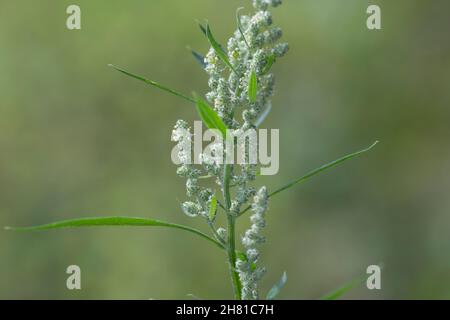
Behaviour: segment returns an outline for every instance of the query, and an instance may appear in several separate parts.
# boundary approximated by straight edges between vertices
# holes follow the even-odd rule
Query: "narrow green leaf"
[[[204,56],[192,49],[188,48],[190,51],[192,55],[195,59],[202,67],[204,70],[206,67],[206,65],[204,60]]]
[[[253,69],[250,75],[248,86],[248,98],[251,103],[255,103],[257,98],[257,78],[256,74],[254,70]]]
[[[140,227],[151,226],[174,228],[190,232],[199,236],[212,242],[221,248],[224,246],[221,243],[200,231],[190,227],[158,220],[144,218],[126,217],[116,216],[118,217],[96,217],[67,220],[41,225],[28,227],[5,227],[6,230],[21,231],[42,231],[63,228],[85,227],[102,226],[136,226]]]
[[[249,48],[251,47],[249,45],[244,34],[243,28],[241,23],[241,19],[239,13],[240,9],[241,10],[245,8],[241,7],[237,9],[236,13],[236,17],[238,29],[248,49]]]
[[[141,76],[133,74],[129,72],[119,68],[111,64],[107,65],[122,73],[126,75],[141,81],[145,82],[145,83],[153,86],[167,92],[184,99],[190,102],[195,103],[195,100],[188,96],[171,89],[163,85],[151,80],[149,80]]]
[[[206,29],[201,23],[197,21],[200,29],[202,33],[206,36],[207,34]]]
[[[271,288],[266,297],[267,300],[273,300],[280,292],[282,288],[283,288],[287,281],[287,275],[285,271],[282,276],[276,284]]]
[[[214,222],[217,211],[217,199],[215,195],[216,194],[214,194],[211,199],[211,202],[209,210],[209,220]]]
[[[332,291],[324,296],[319,299],[321,300],[335,300],[343,296],[344,294],[353,289],[364,284],[366,282],[368,275],[365,273],[360,276],[352,280],[340,287]],[[383,269],[383,263],[379,263],[380,268]]]
[[[217,114],[212,107],[210,107],[208,103],[196,95],[194,93],[196,104],[197,110],[200,117],[205,124],[209,129],[215,129],[219,130],[223,137],[226,138],[226,132],[227,128],[221,119]]]
[[[262,72],[263,75],[269,72],[275,61],[275,55],[271,55],[267,58],[267,62]]]
[[[209,42],[212,47],[215,51],[218,57],[235,73],[236,73],[236,71],[230,62],[227,55],[220,44],[216,41],[211,31],[209,24],[207,24],[206,27],[206,35]]]
[[[370,146],[362,150],[352,153],[322,166],[316,169],[311,171],[305,175],[297,179],[278,189],[269,194],[269,198],[283,191],[292,187],[293,186],[304,182],[313,176],[318,174],[324,171],[340,164],[346,161],[359,156],[369,151],[380,142],[376,141]],[[247,206],[239,215],[239,216],[243,214],[249,210],[251,206]]]
[[[364,283],[365,279],[361,277],[353,280],[333,291],[320,298],[320,300],[335,300],[339,298],[349,291],[358,286]]]
[[[297,184],[302,183],[311,177],[319,173],[335,166],[345,161],[349,160],[353,158],[361,155],[369,151],[377,144],[378,144],[378,140],[370,146],[369,147],[359,151],[350,154],[340,158],[334,161],[324,165],[308,173],[302,177],[293,181],[282,187],[272,192],[269,196],[273,196]]]

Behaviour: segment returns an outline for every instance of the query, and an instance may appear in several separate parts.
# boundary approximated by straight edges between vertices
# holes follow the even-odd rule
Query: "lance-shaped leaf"
[[[195,103],[194,99],[184,94],[180,93],[161,84],[152,80],[149,80],[143,77],[129,72],[115,66],[111,64],[107,65],[122,73],[126,75],[141,81],[145,82],[145,83],[172,94],[179,97],[184,99],[190,102]]]
[[[204,56],[194,50],[190,49],[188,49],[192,52],[191,53],[195,59],[203,68],[204,70],[206,67],[206,65],[204,60]]]
[[[249,78],[248,89],[248,98],[251,103],[255,103],[257,98],[257,78],[256,74],[254,70],[252,70],[252,71]]]
[[[197,22],[202,33],[206,36],[207,35],[206,28],[202,25],[204,24],[201,24],[198,20]]]
[[[230,62],[226,53],[223,49],[221,45],[217,42],[212,33],[209,24],[207,24],[206,27],[206,36],[210,44],[216,53],[219,58],[223,62],[235,73],[236,73],[236,71]]]
[[[200,117],[206,126],[210,129],[216,129],[221,133],[223,138],[227,137],[226,136],[226,132],[227,128],[221,119],[214,110],[207,102],[195,94],[194,94],[196,105],[197,110]]]
[[[378,140],[370,146],[369,147],[359,151],[350,154],[340,158],[332,162],[322,166],[308,173],[302,177],[297,179],[278,189],[272,192],[269,196],[273,196],[285,190],[290,188],[295,185],[301,183],[305,181],[311,177],[319,173],[337,165],[343,162],[353,158],[361,155],[369,151],[377,144],[378,144]]]
[[[351,159],[369,151],[379,143],[376,140],[371,146],[367,148],[350,154],[326,164],[308,173],[302,177],[293,181],[282,187],[272,192],[269,196],[273,196],[281,192],[307,180],[313,176],[326,170],[338,165],[343,162]]]
[[[168,227],[183,230],[197,235],[213,243],[221,248],[224,248],[222,244],[213,238],[196,229],[182,225],[153,219],[117,216],[115,217],[96,217],[67,220],[41,225],[28,227],[5,227],[6,230],[23,231],[42,231],[54,229],[65,228],[91,227],[108,226],[124,226],[145,227],[149,226],[160,227]]]
[[[346,161],[359,156],[369,151],[379,143],[376,140],[372,145],[367,148],[361,150],[347,155],[311,171],[305,175],[289,183],[282,187],[277,189],[268,195],[271,197],[277,194],[298,184],[306,182],[310,178],[326,170],[336,166]],[[248,206],[239,214],[239,216],[243,214],[248,211],[252,207]]]
[[[267,300],[273,300],[280,292],[282,288],[283,288],[287,281],[287,275],[285,271],[282,276],[276,284],[271,288],[266,297]]]
[[[217,199],[215,195],[216,194],[214,194],[211,199],[210,208],[209,207],[209,212],[208,216],[210,221],[214,221],[216,216],[217,210]]]

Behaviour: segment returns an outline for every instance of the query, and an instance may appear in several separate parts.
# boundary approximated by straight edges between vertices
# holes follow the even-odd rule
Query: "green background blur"
[[[281,26],[292,50],[274,66],[277,82],[273,111],[263,127],[280,129],[281,150],[279,175],[261,178],[258,183],[275,188],[317,166],[381,140],[374,151],[281,194],[271,201],[262,262],[269,270],[261,285],[264,294],[286,269],[289,279],[279,298],[290,299],[316,298],[365,272],[366,266],[383,262],[382,290],[373,292],[363,287],[353,290],[346,298],[450,298],[450,155],[449,140],[450,2],[446,0],[372,0],[286,0],[283,6],[273,11],[275,24]],[[204,53],[209,47],[194,21],[208,19],[222,44],[235,28],[235,8],[243,6],[250,10],[250,1],[237,0],[19,1],[0,1],[0,225],[30,225],[77,217],[123,215],[150,217],[186,224],[206,230],[204,222],[184,216],[178,206],[185,199],[184,180],[177,177],[170,159],[172,127],[177,119],[196,120],[195,110],[185,102],[126,77],[107,67],[108,62],[164,83],[184,92],[206,92],[207,77],[186,49],[186,45]],[[103,299],[186,299],[190,293],[202,298],[232,298],[225,255],[210,244],[188,233],[163,229],[101,228],[31,233],[0,232],[0,298]],[[82,291],[67,291],[65,268],[74,263],[82,269]],[[369,31],[366,26],[368,4],[380,4],[382,11],[382,31]],[[66,30],[67,5],[79,4],[82,12],[82,30]],[[243,223],[238,231],[241,235],[248,223]]]

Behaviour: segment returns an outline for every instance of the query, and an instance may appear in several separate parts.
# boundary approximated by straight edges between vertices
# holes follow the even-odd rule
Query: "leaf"
[[[363,283],[365,279],[359,278],[354,280],[353,280],[333,291],[320,298],[320,300],[335,300],[339,298],[352,289],[359,285]]]
[[[151,80],[149,80],[141,76],[133,74],[129,72],[119,68],[111,64],[107,65],[122,73],[126,75],[141,81],[145,82],[145,83],[153,86],[167,92],[184,99],[190,102],[195,103],[195,100],[188,96],[171,89],[163,85]]]
[[[267,62],[262,72],[263,75],[269,72],[275,61],[275,55],[271,55],[267,58]]]
[[[273,300],[280,292],[282,288],[283,288],[287,281],[287,275],[285,271],[282,276],[276,284],[271,288],[266,297],[267,300]]]
[[[5,227],[6,230],[21,231],[42,231],[54,229],[78,227],[108,226],[136,226],[140,227],[151,226],[174,228],[190,232],[199,236],[212,242],[221,248],[224,248],[221,243],[200,231],[196,229],[186,226],[153,219],[130,217],[116,216],[118,217],[94,217],[60,221],[42,225],[27,227]]]
[[[251,103],[255,103],[257,98],[257,78],[256,74],[254,70],[253,69],[250,75],[248,87],[248,98]]]
[[[201,119],[209,129],[215,129],[219,130],[223,137],[226,137],[226,132],[227,128],[221,119],[217,114],[212,107],[210,107],[208,103],[196,95],[194,93],[196,104],[197,110]]]
[[[340,287],[320,298],[320,300],[335,300],[343,296],[344,294],[358,286],[359,286],[366,282],[367,278],[367,274],[365,272],[364,274],[354,279]],[[383,263],[379,263],[378,265],[379,265],[382,270],[383,266]]]
[[[244,34],[243,28],[241,23],[241,19],[239,15],[239,11],[245,8],[241,7],[237,9],[236,13],[236,17],[238,29],[247,47],[247,48],[251,48],[250,47],[248,43]]]
[[[197,21],[200,29],[202,33],[206,36],[207,34],[206,29],[201,23]]]
[[[367,148],[364,149],[345,156],[338,159],[334,161],[324,165],[314,170],[284,186],[276,190],[269,195],[269,196],[273,196],[297,184],[302,183],[311,177],[319,173],[335,166],[345,161],[361,155],[369,151],[378,144],[378,141],[377,141]]]
[[[272,109],[272,105],[270,103],[266,108],[259,116],[254,123],[255,127],[259,127],[269,114]]]
[[[215,195],[216,194],[214,194],[211,199],[211,202],[209,210],[209,219],[210,221],[214,221],[217,211],[217,199]]]
[[[206,64],[204,60],[204,56],[197,52],[191,49],[190,48],[191,53],[196,60],[203,68],[204,69],[206,68]]]
[[[211,31],[209,24],[207,24],[206,27],[206,36],[210,44],[215,51],[218,57],[235,73],[237,73],[236,71],[229,61],[227,55],[220,44],[216,41]]]
[[[297,184],[304,182],[313,176],[318,174],[322,172],[346,161],[359,156],[369,151],[380,142],[376,141],[370,146],[362,150],[352,153],[322,166],[316,169],[311,171],[305,175],[297,179],[278,189],[269,194],[269,198]],[[244,210],[240,212],[238,216],[243,214],[248,211],[252,207],[248,206]]]

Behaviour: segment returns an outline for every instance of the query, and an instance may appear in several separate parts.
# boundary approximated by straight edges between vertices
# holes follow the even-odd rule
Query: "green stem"
[[[224,167],[223,188],[223,192],[225,204],[227,210],[228,234],[228,238],[227,253],[229,265],[230,274],[234,292],[235,299],[241,300],[241,285],[238,273],[237,273],[235,268],[236,264],[235,234],[235,218],[230,212],[231,205],[230,188],[230,176],[231,164],[225,164]]]

